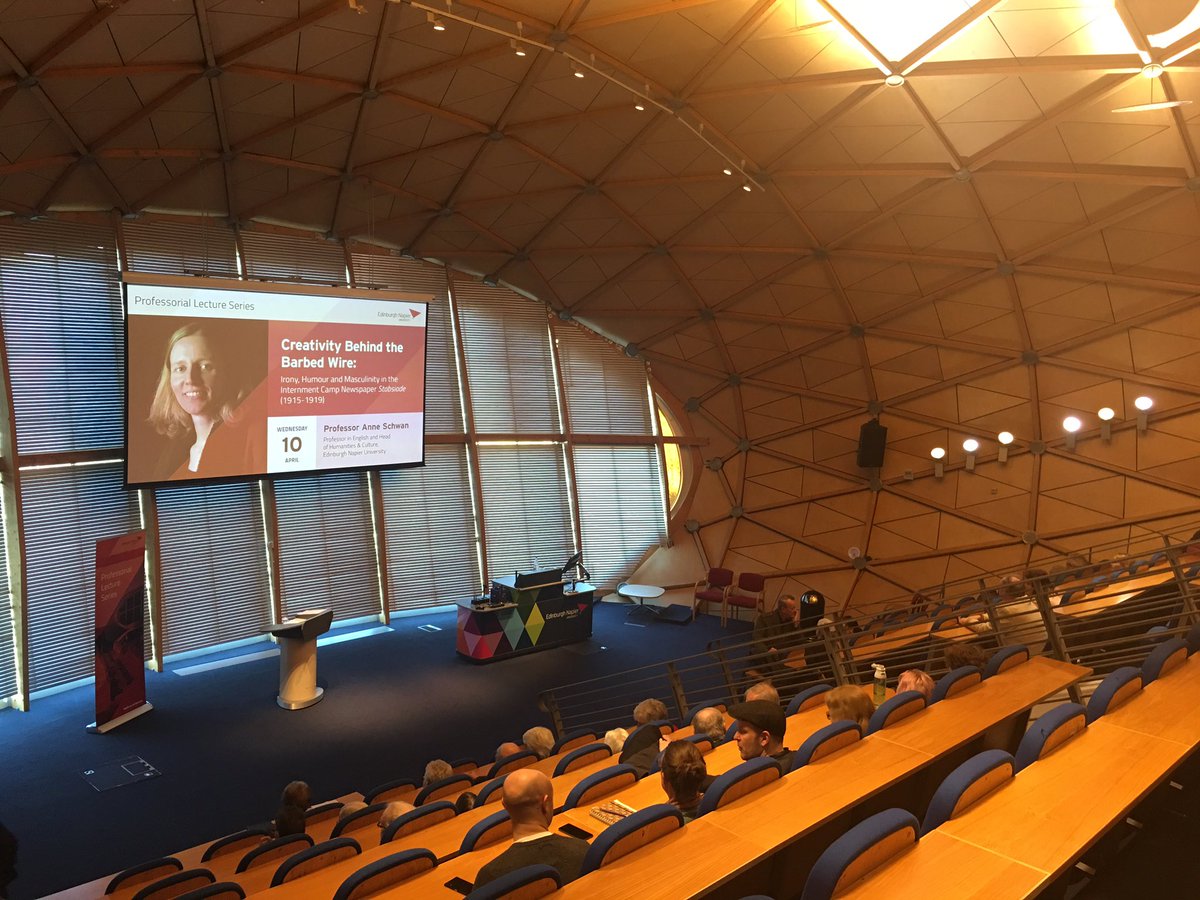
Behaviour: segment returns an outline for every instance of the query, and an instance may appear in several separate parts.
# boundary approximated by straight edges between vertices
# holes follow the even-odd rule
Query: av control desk
[[[458,606],[456,646],[458,654],[476,662],[488,662],[588,639],[592,633],[593,586],[584,582],[557,581],[529,586],[521,584],[522,576],[503,576],[493,580],[492,598],[505,598],[503,603],[483,606],[460,600]]]

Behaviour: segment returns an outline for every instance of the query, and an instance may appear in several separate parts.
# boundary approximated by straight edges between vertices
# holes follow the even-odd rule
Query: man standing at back
[[[513,824],[512,845],[478,872],[474,886],[479,887],[503,875],[522,867],[535,864],[549,864],[558,871],[563,884],[578,878],[589,845],[586,841],[551,833],[550,826],[554,809],[552,783],[545,774],[531,769],[520,769],[509,774],[502,785],[502,802]]]

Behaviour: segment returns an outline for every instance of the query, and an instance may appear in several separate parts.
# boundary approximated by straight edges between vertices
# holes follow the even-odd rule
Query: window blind
[[[429,310],[426,340],[426,433],[464,433],[464,428],[460,389],[448,296],[445,268],[416,260],[407,260],[385,254],[380,249],[369,250],[358,244],[358,249],[351,252],[355,286],[380,288],[434,295]]]
[[[479,447],[480,473],[483,497],[488,557],[488,579],[520,570],[561,565],[575,551],[563,447],[559,444],[484,444]]]
[[[557,405],[555,380],[549,342],[548,320],[545,307],[520,297],[510,291],[455,279],[453,289],[460,316],[475,429],[477,433],[555,433],[561,430]]]
[[[432,445],[426,449],[426,466],[381,472],[381,481],[386,523],[390,599],[392,610],[411,609],[449,603],[478,594],[482,587],[475,519],[473,511],[465,445]]]
[[[7,565],[7,557],[0,553],[0,699],[10,697],[17,692],[14,621],[12,613],[12,597]],[[0,527],[5,527],[3,512],[0,508]]]
[[[117,464],[26,470],[22,475],[23,511],[26,543],[30,690],[41,690],[94,674],[94,587],[96,542],[141,528],[136,493],[123,489],[121,465]]]
[[[571,430],[575,433],[654,435],[644,362],[629,357],[604,340],[574,325],[563,323],[554,325],[554,334],[557,342]]]
[[[597,587],[610,589],[629,577],[651,550],[666,538],[666,528],[659,457],[655,447],[624,446],[620,447],[576,446],[573,451],[584,559],[584,564],[590,572]]]
[[[270,597],[261,506],[254,483],[243,482],[204,486],[178,487],[156,491],[161,562],[164,653],[172,654],[256,636],[270,624]]]
[[[242,245],[247,277],[280,281],[296,281],[344,285],[347,281],[344,250],[341,244],[325,240],[315,235],[295,235],[247,229],[241,232]]]
[[[237,278],[238,272],[234,233],[223,221],[197,222],[154,219],[120,223],[127,257],[127,268],[132,271],[178,275],[198,275]]]
[[[62,222],[39,222],[19,224],[0,224],[0,313],[3,317],[20,453],[116,448],[123,445],[124,341],[121,302],[113,233],[110,227]]]
[[[332,607],[335,621],[379,614],[379,585],[366,477],[364,473],[346,472],[275,480],[283,604],[285,614],[290,615],[305,609]]]

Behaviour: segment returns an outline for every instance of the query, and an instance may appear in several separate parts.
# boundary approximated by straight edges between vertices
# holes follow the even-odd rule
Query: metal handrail
[[[1200,620],[1200,565],[1181,563],[1190,543],[1161,534],[1155,553],[1164,554],[1153,569],[1098,572],[1095,564],[1060,571],[1056,586],[1049,577],[1037,577],[988,588],[961,614],[977,616],[970,638],[954,612],[934,614],[940,605],[888,620],[883,616],[837,617],[774,642],[786,656],[768,660],[752,638],[743,634],[710,641],[703,652],[546,689],[540,697],[560,736],[586,727],[593,730],[631,724],[634,704],[654,696],[674,707],[673,718],[680,720],[700,702],[731,702],[761,675],[769,676],[784,699],[813,683],[863,683],[875,662],[883,663],[893,678],[902,668],[922,668],[934,674],[945,670],[944,651],[953,644],[971,643],[989,652],[1010,643],[1026,643],[1032,655],[1045,655],[1091,667],[1094,681],[1121,665],[1139,664],[1158,639],[1183,634]],[[1079,687],[1069,690],[1076,702],[1082,699]],[[1150,559],[1150,552],[1129,563]],[[1146,578],[1156,578],[1158,583],[1147,586]]]

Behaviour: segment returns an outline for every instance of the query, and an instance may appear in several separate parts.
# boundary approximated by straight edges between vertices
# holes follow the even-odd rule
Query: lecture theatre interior
[[[0,809],[0,898],[537,898],[1120,898],[1200,895],[1200,462],[1200,4],[1193,0],[0,0]]]

